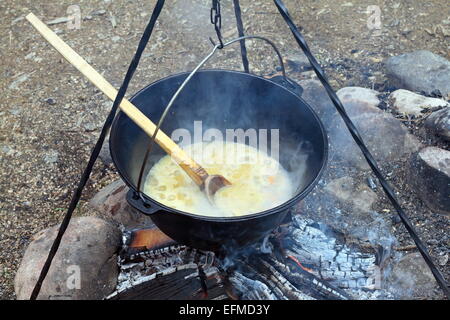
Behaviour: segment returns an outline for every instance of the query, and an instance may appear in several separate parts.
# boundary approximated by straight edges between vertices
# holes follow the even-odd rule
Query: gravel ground
[[[0,106],[0,299],[14,299],[13,279],[23,253],[33,234],[60,221],[92,148],[111,103],[55,52],[27,22],[23,17],[30,11],[46,22],[65,16],[71,1],[12,0],[1,2],[0,42],[0,86],[3,98]],[[450,14],[447,0],[421,1],[406,0],[402,1],[383,0],[345,1],[306,0],[301,2],[285,0],[296,22],[302,29],[314,53],[326,70],[335,89],[352,85],[371,87],[382,91],[391,89],[386,82],[381,63],[387,57],[419,49],[426,49],[450,59],[448,38]],[[76,2],[81,10],[82,21],[79,29],[69,29],[64,22],[50,27],[98,70],[116,87],[120,85],[155,1],[81,0]],[[210,44],[207,38],[215,34],[209,22],[209,1],[179,1],[168,1],[128,92],[131,94],[151,82],[167,75],[191,69],[208,50]],[[275,41],[284,55],[293,58],[298,54],[298,49],[271,1],[243,1],[243,17],[247,34],[265,35]],[[440,216],[434,218],[415,196],[407,193],[402,199],[414,222],[429,244],[434,255],[449,247],[448,219]],[[251,70],[258,74],[268,74],[278,66],[269,48],[253,41],[248,44]],[[117,178],[114,168],[98,162],[82,198],[84,202],[104,185]],[[209,67],[241,69],[237,45],[218,55]],[[232,10],[231,1],[223,1],[223,33],[228,39],[236,34]],[[378,5],[381,9],[381,30],[377,33],[367,27],[368,14],[365,9],[370,5]],[[401,191],[407,190],[403,169],[391,179]],[[313,76],[309,72],[290,74],[296,80]],[[412,241],[399,229],[399,239],[406,245]]]

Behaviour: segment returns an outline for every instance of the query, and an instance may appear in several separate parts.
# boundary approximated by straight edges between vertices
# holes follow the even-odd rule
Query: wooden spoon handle
[[[93,84],[100,90],[110,99],[114,101],[118,93],[116,89],[101,75],[38,18],[33,13],[29,13],[26,18],[33,26],[64,58],[84,75]],[[159,130],[155,138],[155,140],[180,166],[194,181],[197,185],[201,186],[208,175],[206,171],[196,162],[191,158],[171,139],[163,132]],[[156,125],[128,100],[124,97],[119,107],[136,124],[151,137],[156,129]]]

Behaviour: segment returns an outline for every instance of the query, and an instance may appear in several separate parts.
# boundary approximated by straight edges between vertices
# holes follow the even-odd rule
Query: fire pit
[[[249,299],[253,300],[272,299],[299,299],[304,300],[327,299],[389,299],[393,296],[380,287],[383,271],[383,256],[373,250],[351,248],[329,231],[322,231],[326,227],[295,213],[290,221],[286,222],[262,241],[247,248],[225,256],[216,255],[212,252],[202,251],[180,245],[163,234],[157,229],[142,229],[124,233],[124,246],[119,260],[120,272],[117,289],[106,299],[211,299],[215,300],[232,299]]]

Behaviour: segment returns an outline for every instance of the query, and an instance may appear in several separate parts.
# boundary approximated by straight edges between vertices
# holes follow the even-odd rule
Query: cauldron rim
[[[304,189],[287,201],[273,208],[259,212],[235,217],[213,217],[196,214],[183,211],[167,206],[142,193],[142,196],[156,208],[154,212],[163,211],[169,212],[172,214],[177,214],[197,220],[213,222],[224,222],[228,223],[251,220],[267,216],[288,209],[304,198],[318,183],[325,169],[328,162],[328,138],[322,122],[317,114],[311,106],[300,96],[291,91],[285,87],[269,79],[257,75],[235,70],[213,68],[211,69],[204,69],[197,71],[197,74],[206,73],[224,72],[248,76],[270,82],[273,85],[278,87],[283,90],[288,94],[294,95],[304,106],[308,108],[318,124],[322,134],[323,146],[323,159],[322,164],[315,177]],[[125,115],[120,109],[113,122],[110,133],[109,148],[113,164],[116,168],[121,178],[130,189],[137,193],[136,188],[126,176],[124,176],[117,166],[117,159],[111,143],[113,135],[116,132],[115,127],[121,114]],[[189,75],[190,71],[186,71],[166,76],[151,83],[137,91],[129,100],[131,102],[140,94],[149,88],[159,83],[167,80],[185,75]]]

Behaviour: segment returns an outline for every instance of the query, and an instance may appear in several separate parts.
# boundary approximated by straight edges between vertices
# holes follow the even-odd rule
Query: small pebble
[[[446,255],[440,256],[438,258],[438,264],[442,266],[445,266],[448,262],[449,259],[448,254],[444,254]]]
[[[115,28],[117,25],[117,21],[115,16],[114,15],[110,15],[110,21],[113,28]]]
[[[52,98],[48,98],[44,101],[50,105],[54,105],[56,104],[56,100]]]
[[[399,215],[395,213],[392,217],[392,222],[395,224],[399,224],[401,221],[401,219]]]
[[[98,10],[96,10],[91,13],[91,15],[104,15],[106,12],[106,10],[102,9]]]
[[[375,191],[377,190],[377,186],[373,178],[372,177],[368,177],[367,180],[368,185],[371,189]]]
[[[95,131],[98,127],[95,123],[91,122],[87,122],[83,124],[83,126],[86,132],[88,132]]]

